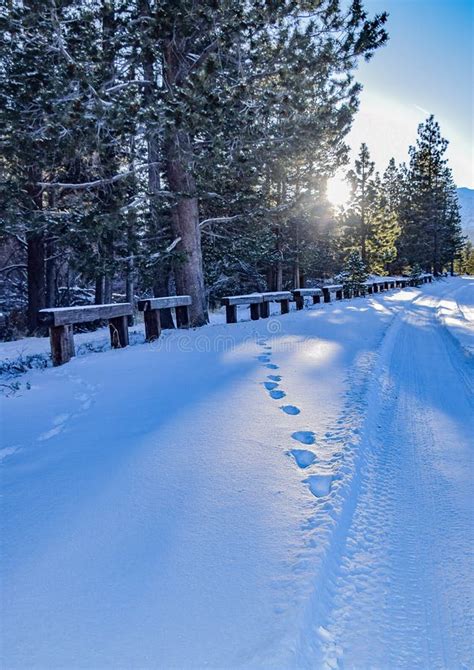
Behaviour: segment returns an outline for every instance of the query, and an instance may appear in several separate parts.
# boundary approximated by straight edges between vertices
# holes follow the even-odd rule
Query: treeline
[[[388,270],[393,262],[419,262],[439,270],[446,261],[446,240],[440,229],[441,196],[422,196],[439,190],[432,165],[430,183],[420,178],[418,203],[410,174],[416,167],[393,169],[394,194],[382,202],[376,178],[357,165],[354,174],[355,205],[339,219],[325,199],[327,179],[347,163],[348,149],[344,141],[358,107],[359,86],[353,77],[359,58],[368,59],[386,40],[385,13],[370,18],[358,0],[343,9],[333,0],[167,0],[11,0],[0,9],[2,51],[0,92],[2,133],[1,184],[2,246],[0,256],[0,284],[4,294],[2,307],[15,313],[20,331],[24,313],[29,332],[37,331],[37,311],[43,307],[90,301],[106,304],[119,295],[128,301],[135,295],[186,293],[193,297],[192,324],[206,323],[208,306],[225,293],[293,285],[337,272],[349,250],[359,247],[369,267]],[[421,220],[428,236],[422,244],[415,230]],[[426,206],[439,213],[426,220]]]
[[[362,144],[355,166],[348,174],[352,187],[352,196],[349,206],[339,217],[342,231],[342,249],[358,251],[363,264],[369,271],[383,274],[408,272],[416,267],[439,275],[445,268],[453,273],[455,261],[461,259],[465,244],[462,232],[457,194],[451,171],[444,156],[448,143],[441,135],[438,123],[432,115],[419,126],[416,144],[409,148],[410,162],[397,166],[393,158],[381,177],[376,171],[366,144]]]

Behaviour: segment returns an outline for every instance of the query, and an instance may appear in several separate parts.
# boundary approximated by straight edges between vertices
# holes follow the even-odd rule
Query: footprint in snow
[[[290,415],[297,415],[299,414],[301,410],[297,407],[292,405],[284,405],[286,406],[281,406],[282,411]]]
[[[273,369],[274,370],[279,369],[279,366],[275,364],[270,363],[265,366],[269,369]]]
[[[84,393],[81,394],[77,395],[76,394],[75,399],[81,402],[81,407],[84,411],[85,410],[89,409],[92,403],[92,400],[90,396]]]
[[[66,413],[58,415],[53,419],[53,425],[57,426],[62,424],[65,423],[68,419],[70,415]]]
[[[314,463],[316,459],[316,455],[312,451],[301,449],[294,449],[289,452],[293,457],[299,467],[303,469],[308,467]]]
[[[276,389],[278,386],[278,382],[264,382],[264,386],[266,390],[271,391],[274,389]]]
[[[315,497],[324,497],[330,493],[332,484],[333,476],[329,474],[316,474],[314,475],[310,475],[305,481],[308,485],[311,492]]]
[[[65,423],[66,423],[70,416],[69,414],[61,414],[56,416],[53,420],[53,428],[46,432],[40,435],[39,441],[43,441],[48,440],[58,434],[62,432]]]
[[[287,394],[283,391],[279,390],[271,390],[270,393],[271,398],[275,399],[276,400],[284,398],[286,395]]]
[[[297,431],[292,433],[291,437],[296,440],[306,445],[310,445],[315,443],[315,433],[312,431]]]
[[[258,356],[257,355],[257,360],[258,360],[265,363],[269,362],[270,359],[268,355],[267,354],[263,354]]]
[[[14,447],[7,447],[0,449],[0,462],[1,462],[8,457],[16,453],[21,450],[21,448],[17,446],[12,446]]]
[[[280,375],[267,375],[267,378],[271,380],[276,382],[280,382],[282,378]]]
[[[39,441],[43,441],[48,440],[58,434],[62,431],[62,426],[56,426],[56,427],[40,435],[39,440]]]

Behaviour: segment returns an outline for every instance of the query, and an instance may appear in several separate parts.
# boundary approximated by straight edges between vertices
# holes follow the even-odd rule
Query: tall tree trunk
[[[125,287],[126,301],[132,305],[132,308],[135,312],[135,275],[133,257],[130,257],[127,263],[126,275],[125,280]],[[133,315],[128,318],[128,322],[129,326],[132,326],[134,322],[134,317]]]
[[[143,20],[141,41],[142,45],[142,63],[145,81],[149,82],[143,87],[143,100],[144,104],[148,161],[148,185],[151,226],[155,235],[159,236],[161,225],[158,199],[161,186],[160,166],[161,162],[160,143],[160,128],[155,118],[158,103],[156,97],[156,73],[155,54],[151,46],[153,40],[148,33],[152,13],[149,0],[139,0],[140,14]],[[169,277],[170,271],[168,262],[157,263],[153,281],[153,293],[155,297],[164,297],[169,295]],[[161,326],[166,329],[174,328],[174,324],[171,309],[167,308],[160,311]]]
[[[282,222],[277,227],[277,237],[276,244],[277,256],[276,279],[276,291],[283,291],[283,238],[282,231],[283,227]],[[286,175],[284,175],[279,179],[278,186],[278,205],[285,204],[286,200],[287,187],[286,180]]]
[[[366,244],[367,240],[366,217],[366,183],[365,168],[363,163],[362,168],[362,189],[361,212],[361,257],[363,262],[367,267],[367,251]]]
[[[295,220],[295,259],[293,277],[293,284],[295,289],[301,288],[300,281],[300,253],[299,230],[299,222]]]
[[[38,322],[38,311],[46,307],[45,300],[45,255],[44,238],[42,232],[28,232],[26,235],[27,249],[27,267],[28,289],[28,310],[27,314],[28,322],[28,330],[30,334],[38,334],[43,331]]]
[[[116,187],[111,183],[101,189],[100,195],[105,216],[105,228],[102,232],[100,245],[102,258],[105,262],[104,267],[103,303],[107,304],[112,301],[112,296],[114,273],[114,255],[115,247],[114,228],[118,214],[118,205],[115,193]],[[101,63],[102,75],[110,86],[116,81],[117,23],[115,12],[115,3],[108,0],[102,0],[102,44]],[[117,168],[116,145],[107,137],[105,144],[101,146],[99,151],[101,163],[104,169],[104,177],[116,174]]]
[[[112,231],[106,230],[104,237],[104,243],[103,247],[105,259],[104,286],[104,292],[103,297],[105,305],[112,302],[113,285],[114,275],[113,271],[114,257],[114,235]]]
[[[433,257],[433,261],[434,273],[437,277],[441,272],[441,265],[439,259],[439,247],[438,238],[437,221],[435,224],[434,240]]]
[[[27,323],[29,333],[34,334],[44,333],[44,329],[39,326],[38,317],[38,310],[45,308],[45,251],[44,234],[43,230],[34,228],[26,233],[27,253],[27,272],[28,294]],[[40,188],[36,185],[41,179],[41,172],[36,168],[29,169],[29,182],[26,188],[30,198],[32,211],[36,214],[42,210],[42,194]],[[36,223],[33,218],[33,226]]]
[[[106,275],[104,279],[104,303],[109,305],[112,301],[112,296],[113,290],[112,279],[110,276]]]
[[[266,272],[266,274],[267,286],[269,291],[274,291],[275,289],[274,272],[274,268],[273,267],[269,267]]]
[[[190,308],[190,321],[192,326],[201,326],[208,322],[208,317],[204,284],[198,204],[195,181],[191,169],[191,141],[189,135],[184,131],[172,130],[165,144],[166,164],[166,173],[170,189],[176,196],[171,209],[172,228],[174,236],[180,240],[176,248],[182,255],[182,259],[176,264],[175,271],[177,293],[191,295],[192,301]]]
[[[276,279],[275,283],[276,287],[276,291],[282,291],[283,283],[283,260],[282,237],[280,227],[279,225],[276,232],[276,248],[277,254],[276,275]]]
[[[276,275],[276,291],[282,291],[283,289],[283,266],[282,262],[281,257],[280,257],[277,262]]]
[[[104,276],[105,275],[101,274],[96,277],[95,284],[95,304],[104,304]]]
[[[49,239],[46,243],[46,279],[45,302],[47,307],[56,307],[56,261],[54,257],[55,255],[55,245],[53,240]]]
[[[205,291],[199,222],[199,212],[196,183],[193,174],[193,151],[191,138],[188,132],[175,125],[169,127],[164,145],[165,167],[169,189],[175,196],[171,210],[171,225],[174,237],[180,240],[176,248],[182,257],[175,267],[176,288],[178,293],[190,295],[192,300],[189,312],[191,326],[201,326],[208,322],[207,304]],[[171,94],[180,85],[188,73],[189,62],[186,50],[186,41],[173,34],[166,40],[163,50],[165,84]],[[183,66],[187,62],[188,66]]]
[[[135,285],[133,272],[133,268],[128,268],[126,272],[125,285],[126,302],[131,303],[134,307],[134,301]]]

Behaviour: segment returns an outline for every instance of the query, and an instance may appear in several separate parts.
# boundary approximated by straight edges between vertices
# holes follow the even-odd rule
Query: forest
[[[388,42],[385,12],[370,17],[360,0],[340,4],[335,0],[296,1],[241,0],[9,0],[0,9],[2,51],[0,91],[1,108],[0,309],[9,318],[5,338],[42,333],[36,316],[43,307],[126,301],[145,296],[191,295],[191,325],[203,325],[221,297],[234,293],[310,286],[345,271],[383,274],[452,271],[465,252],[455,185],[445,155],[447,143],[433,115],[420,125],[406,164],[397,165],[393,158],[380,175],[370,157],[370,137],[351,166],[346,138],[359,105],[358,62],[369,59]],[[327,181],[344,167],[353,192],[347,207],[336,209],[326,198]],[[171,317],[163,311],[163,326],[172,326]]]
[[[463,0],[0,0],[0,670],[437,670],[474,669],[473,621],[474,249],[473,99],[470,95],[474,5]]]

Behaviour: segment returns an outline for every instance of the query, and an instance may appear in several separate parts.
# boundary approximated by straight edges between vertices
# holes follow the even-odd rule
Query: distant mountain
[[[474,189],[462,187],[457,189],[458,198],[460,206],[462,227],[464,234],[468,236],[469,240],[474,243]]]

